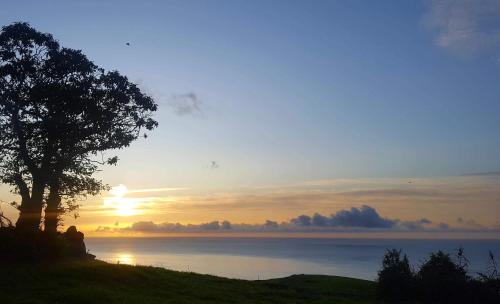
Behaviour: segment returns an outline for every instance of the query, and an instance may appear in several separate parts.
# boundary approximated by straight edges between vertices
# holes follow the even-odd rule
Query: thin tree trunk
[[[49,195],[47,201],[47,205],[45,211],[45,217],[44,224],[46,232],[56,233],[59,222],[59,216],[61,211],[60,209],[61,197],[59,194],[59,185],[57,184],[51,185]]]

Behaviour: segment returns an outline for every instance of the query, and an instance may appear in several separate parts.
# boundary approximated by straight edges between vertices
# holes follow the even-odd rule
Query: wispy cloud
[[[211,161],[208,167],[210,169],[214,170],[220,168],[220,164],[216,161]]]
[[[123,198],[132,200],[138,215],[123,219],[129,226],[132,222],[145,221],[183,223],[209,223],[216,219],[228,219],[234,228],[236,223],[265,224],[269,227],[280,226],[282,222],[290,222],[302,215],[305,224],[309,220],[319,226],[323,223],[341,230],[343,221],[350,223],[357,222],[361,226],[387,226],[418,230],[420,226],[433,227],[442,231],[448,227],[466,229],[471,229],[478,225],[488,228],[500,227],[496,211],[500,205],[500,176],[487,174],[465,176],[434,178],[412,178],[329,180],[298,182],[289,185],[235,189],[231,192],[201,191],[169,191],[177,188],[159,188],[130,190]],[[81,219],[93,224],[113,223],[116,219],[116,209],[102,204],[102,198],[92,203],[88,203],[81,209],[81,214],[92,214]],[[462,216],[461,222],[456,220]]]
[[[496,0],[430,0],[428,3],[428,12],[424,15],[423,22],[426,26],[435,32],[435,43],[439,46],[449,50],[454,53],[460,55],[466,55],[489,54],[498,58],[500,54],[500,1]]]
[[[192,115],[194,116],[203,114],[202,107],[202,102],[196,94],[192,92],[183,94],[173,95],[168,102],[168,105],[173,109],[175,114],[182,116],[188,115]]]
[[[127,193],[141,193],[160,192],[164,192],[177,191],[188,190],[188,188],[181,188],[169,187],[166,187],[162,188],[158,188],[140,189],[135,189],[127,190]]]
[[[457,220],[457,224],[458,223],[460,227],[477,229],[481,229],[485,228],[484,226],[476,222],[475,220],[471,219],[465,219],[461,217],[460,216]]]

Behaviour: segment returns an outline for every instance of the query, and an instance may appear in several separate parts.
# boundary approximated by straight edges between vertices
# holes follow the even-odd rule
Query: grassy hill
[[[192,273],[172,271],[154,267],[119,265],[94,261],[36,265],[0,265],[0,303],[9,303],[103,303],[107,304],[120,303],[174,303],[178,304],[189,303],[375,303],[375,283],[368,281],[341,277],[313,275],[297,275],[280,279],[253,281],[230,279]]]

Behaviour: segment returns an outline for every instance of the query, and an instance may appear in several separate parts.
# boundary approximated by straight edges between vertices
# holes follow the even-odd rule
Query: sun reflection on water
[[[135,257],[134,255],[127,253],[118,253],[115,259],[118,264],[134,265],[136,264]]]

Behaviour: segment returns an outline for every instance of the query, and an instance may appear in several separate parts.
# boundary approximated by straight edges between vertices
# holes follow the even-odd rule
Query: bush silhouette
[[[480,300],[484,303],[500,303],[500,275],[498,271],[498,266],[494,254],[490,250],[489,255],[489,264],[486,272],[482,273],[478,273],[479,279],[473,285],[474,289],[478,291],[481,296]]]
[[[452,259],[449,254],[439,251],[435,253],[431,253],[427,261],[421,265],[419,271],[415,274],[411,268],[407,256],[402,254],[400,250],[392,249],[387,251],[383,259],[382,268],[378,274],[378,289],[381,297],[386,301],[415,303],[452,303],[456,304],[465,303],[475,303],[479,304],[500,303],[500,278],[498,274],[496,261],[490,251],[490,264],[486,273],[478,273],[476,277],[470,276],[467,271],[469,260],[465,257],[463,249],[459,248],[456,260]]]
[[[26,262],[55,261],[65,259],[91,260],[96,256],[87,253],[84,242],[84,235],[71,225],[65,233],[52,233],[44,231],[39,231],[35,233],[31,234],[22,233],[13,227],[0,227],[0,262]]]
[[[419,285],[419,290],[423,299],[433,301],[439,303],[462,303],[467,297],[467,290],[469,278],[466,270],[463,266],[453,262],[450,256],[442,251],[438,251],[437,253],[432,253],[429,258],[421,267],[418,273]]]
[[[379,293],[384,299],[392,301],[398,301],[411,299],[415,297],[415,277],[409,263],[408,257],[401,254],[401,250],[392,249],[387,251],[383,259],[382,268],[378,274],[378,281]]]

